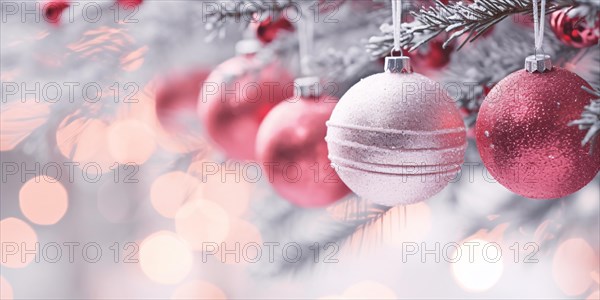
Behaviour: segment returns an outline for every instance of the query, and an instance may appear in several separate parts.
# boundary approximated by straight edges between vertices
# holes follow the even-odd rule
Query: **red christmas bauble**
[[[438,70],[446,66],[450,61],[452,52],[454,51],[454,44],[449,44],[445,49],[443,48],[444,40],[442,39],[435,39],[411,52],[407,52],[407,56],[411,57],[414,70],[419,73],[426,74],[430,73],[433,70]]]
[[[155,98],[156,112],[158,119],[163,127],[168,130],[183,131],[187,129],[190,118],[197,119],[197,112],[198,97],[202,85],[209,74],[209,71],[202,69],[186,72],[175,72],[158,81],[156,88]]]
[[[282,30],[290,32],[293,32],[295,29],[288,19],[281,15],[277,20],[273,21],[271,17],[267,17],[265,20],[258,22],[252,22],[250,25],[256,34],[256,36],[262,43],[267,44],[272,42]]]
[[[555,67],[550,71],[539,73],[530,73],[524,70],[515,72],[501,81],[493,88],[481,107],[476,124],[476,136],[477,144],[482,160],[493,177],[500,183],[512,191],[525,197],[545,199],[558,198],[574,193],[590,182],[600,169],[600,146],[591,155],[589,144],[583,148],[581,143],[586,133],[575,126],[568,125],[571,121],[579,119],[585,105],[589,104],[593,96],[580,88],[589,84],[578,75],[561,68]]]
[[[565,10],[556,11],[551,14],[550,24],[553,31],[559,40],[572,47],[579,48],[584,48],[596,45],[598,43],[600,35],[600,14],[596,21],[595,25],[588,24],[584,16],[578,17],[570,17],[569,13],[572,9],[563,9]]]
[[[327,129],[326,123],[339,99],[327,96],[319,97],[294,97],[283,102],[273,109],[267,116],[261,126],[258,134],[256,151],[258,160],[262,163],[271,184],[280,195],[294,204],[301,207],[321,207],[326,206],[347,195],[350,191],[337,175],[328,158],[328,151],[325,139]]]
[[[60,24],[60,19],[63,12],[66,9],[70,6],[69,2],[65,0],[51,0],[53,1],[48,1],[43,4],[42,9],[43,15],[45,20],[49,23],[56,25]]]
[[[276,105],[293,94],[293,78],[278,60],[265,64],[253,55],[239,55],[228,60],[217,67],[209,76],[202,87],[198,107],[200,117],[206,131],[211,138],[225,153],[230,158],[242,160],[255,160],[255,147],[256,135],[261,122],[270,110]]]
[[[143,1],[144,0],[117,0],[118,5],[123,8],[128,9],[134,8],[140,5]]]

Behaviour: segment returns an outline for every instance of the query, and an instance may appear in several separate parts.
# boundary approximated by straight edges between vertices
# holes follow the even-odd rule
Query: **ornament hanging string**
[[[546,0],[541,0],[541,12],[538,12],[538,0],[533,0],[533,9],[534,27],[534,31],[535,45],[534,54],[536,54],[540,51],[542,51],[542,48],[544,36],[545,22]]]
[[[313,52],[314,48],[314,25],[310,16],[304,16],[301,11],[302,18],[300,20],[298,33],[300,53],[300,64],[301,72],[303,76],[310,76],[312,72],[310,65]],[[313,11],[309,9],[308,11]]]
[[[401,40],[402,22],[401,18],[402,18],[402,0],[391,0],[392,8],[392,17],[394,32],[394,46],[391,53],[393,57],[394,51],[399,51],[401,56],[403,56],[403,52],[401,46]]]

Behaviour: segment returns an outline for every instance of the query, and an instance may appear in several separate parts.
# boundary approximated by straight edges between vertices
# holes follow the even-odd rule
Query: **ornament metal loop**
[[[394,47],[393,47],[390,52],[390,56],[393,57],[402,57],[404,56],[402,48],[398,49],[397,49]],[[395,52],[399,52],[399,55],[395,55]]]
[[[541,73],[552,70],[553,66],[552,67],[551,57],[546,54],[536,54],[527,57],[525,61],[525,70],[530,73],[533,73],[537,72]]]
[[[294,81],[295,95],[297,97],[301,97],[305,98],[316,97],[320,96],[322,92],[320,79],[317,77],[302,77],[298,78]]]
[[[385,72],[396,73],[403,73],[408,74],[413,73],[413,70],[411,65],[410,58],[406,56],[401,56],[399,57],[386,57],[385,62],[384,70]]]

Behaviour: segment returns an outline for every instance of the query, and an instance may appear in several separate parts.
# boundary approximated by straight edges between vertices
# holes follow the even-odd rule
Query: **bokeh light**
[[[227,174],[227,168],[234,170],[234,166],[225,166],[228,164],[222,164],[217,167],[218,172],[213,175],[209,175],[205,177],[206,183],[202,194],[204,199],[217,202],[220,205],[230,214],[234,216],[240,216],[247,210],[254,185],[246,178],[244,178],[244,172],[238,171],[237,174]],[[240,164],[240,170],[242,167],[241,162]],[[201,162],[205,164],[210,162]]]
[[[41,225],[51,225],[56,223],[63,217],[67,210],[68,206],[68,195],[66,190],[61,183],[54,178],[45,175],[32,178],[25,183],[21,188],[19,194],[19,202],[20,208],[24,215],[32,222]]]
[[[473,292],[483,292],[493,287],[500,279],[504,270],[504,265],[502,259],[493,262],[496,257],[496,254],[501,255],[500,253],[495,253],[493,247],[487,247],[487,254],[483,250],[483,246],[491,242],[481,239],[470,239],[460,243],[460,251],[455,251],[449,259],[457,259],[456,262],[451,263],[452,273],[455,280],[463,289]],[[472,246],[472,250],[467,242],[478,243],[478,246]],[[472,254],[472,261],[469,255]],[[488,255],[487,260],[484,255]]]
[[[263,242],[262,236],[258,228],[253,224],[241,219],[235,219],[231,221],[231,226],[228,234],[224,242],[225,246],[228,250],[236,249],[236,243],[240,244],[240,258],[237,262],[235,255],[223,255],[219,252],[219,258],[222,263],[231,264],[241,264],[256,260],[258,254],[253,246],[257,244],[262,248]],[[261,249],[262,251],[266,251],[265,249]],[[242,257],[243,254],[246,257]]]
[[[383,241],[392,245],[401,246],[403,242],[410,241],[414,242],[423,240],[431,230],[432,226],[432,221],[431,210],[427,203],[422,202],[402,207],[396,207],[389,210],[382,220],[382,222],[384,237]],[[375,231],[371,234],[375,235]]]
[[[10,300],[14,298],[12,286],[10,284],[4,277],[0,276],[0,299],[5,300]]]
[[[172,295],[171,299],[207,299],[216,300],[227,299],[226,295],[220,288],[213,284],[205,281],[199,280],[195,280],[193,281],[187,282],[179,286]]]
[[[144,240],[141,244],[139,252],[139,262],[142,270],[146,276],[157,283],[166,284],[176,284],[182,281],[188,275],[191,270],[193,262],[193,257],[188,245],[179,238],[173,233],[166,231],[161,231],[151,235]]]
[[[131,163],[140,165],[147,161],[154,152],[156,148],[156,143],[154,134],[148,125],[140,121],[131,119],[133,120],[124,120],[113,123],[108,130],[108,142],[110,154],[120,163],[124,164]]]
[[[155,179],[151,187],[150,194],[152,206],[158,213],[167,218],[174,218],[182,204],[189,200],[199,199],[200,195],[201,182],[194,177],[183,172],[176,171],[164,174]]]
[[[591,275],[593,271],[598,271],[598,258],[595,254],[593,249],[586,240],[578,238],[569,239],[561,243],[554,255],[552,267],[552,272],[554,280],[560,289],[568,296],[575,296],[583,294],[589,288],[593,281]]]
[[[193,250],[201,250],[204,243],[215,243],[220,244],[226,237],[230,228],[228,215],[218,204],[208,201],[196,200],[188,202],[181,207],[177,213],[175,219],[175,225],[177,234],[183,239],[189,243]]]
[[[110,172],[112,167],[115,163],[114,159],[109,155],[107,133],[108,126],[106,122],[97,119],[75,118],[72,116],[67,116],[61,123],[56,132],[56,142],[60,152],[64,157],[79,164],[78,167],[88,173],[93,179],[98,172],[105,173]]]
[[[38,249],[36,247],[36,243],[38,242],[37,235],[33,229],[25,222],[19,219],[12,217],[0,220],[0,242],[3,252],[0,256],[2,256],[1,265],[11,268],[23,268],[33,261],[36,257]],[[22,255],[24,250],[27,250],[27,255]]]

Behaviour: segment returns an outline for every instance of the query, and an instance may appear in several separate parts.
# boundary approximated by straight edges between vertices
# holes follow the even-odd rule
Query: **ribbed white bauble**
[[[330,159],[339,176],[350,189],[361,197],[381,205],[390,206],[413,204],[427,199],[441,191],[456,175],[463,162],[467,145],[466,138],[466,128],[453,99],[440,84],[422,75],[412,72],[409,57],[386,57],[385,72],[373,75],[362,80],[351,88],[341,99],[335,108],[328,123],[327,140]]]

